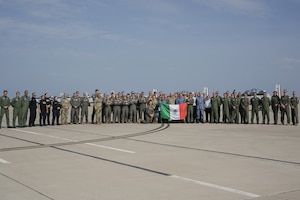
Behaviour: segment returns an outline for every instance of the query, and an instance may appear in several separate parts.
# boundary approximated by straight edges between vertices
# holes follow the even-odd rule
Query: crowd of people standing
[[[73,93],[71,99],[65,93],[61,99],[56,96],[52,98],[46,93],[37,99],[35,92],[29,97],[28,89],[24,91],[24,95],[22,97],[18,91],[13,99],[8,98],[8,91],[4,90],[0,102],[1,109],[0,114],[0,127],[1,129],[2,119],[5,114],[7,127],[17,128],[16,121],[18,118],[18,127],[35,126],[37,114],[39,115],[39,126],[53,125],[82,124],[90,123],[99,125],[103,123],[154,123],[162,121],[160,114],[160,104],[178,104],[187,103],[187,118],[181,122],[192,123],[221,123],[266,124],[270,124],[270,108],[273,112],[273,124],[278,124],[278,117],[280,112],[280,117],[281,124],[288,124],[298,125],[298,108],[299,100],[294,90],[290,99],[286,89],[280,98],[275,90],[271,98],[268,97],[266,91],[260,99],[255,92],[252,97],[248,97],[247,93],[225,92],[222,98],[218,91],[212,93],[212,96],[199,92],[172,92],[168,95],[162,92],[159,93],[150,91],[146,97],[144,92],[138,93],[133,92],[129,93],[121,92],[102,95],[97,88],[91,100],[86,91],[81,98],[78,91]],[[10,126],[9,109],[11,105],[13,108],[12,126]],[[93,105],[93,110],[91,116],[91,121],[89,121],[89,106]],[[28,110],[29,112],[29,121],[27,126]],[[260,111],[262,115],[262,120],[259,119]],[[251,119],[249,119],[249,113],[251,113]]]

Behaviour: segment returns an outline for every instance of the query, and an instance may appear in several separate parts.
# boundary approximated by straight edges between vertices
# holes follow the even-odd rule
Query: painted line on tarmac
[[[10,162],[6,160],[0,158],[0,163],[6,164],[10,164]]]
[[[101,148],[103,148],[111,150],[119,151],[127,153],[131,153],[132,154],[137,153],[132,151],[121,149],[115,148],[107,146],[99,145],[91,143],[84,143],[87,145],[93,146]]]
[[[234,193],[248,197],[255,198],[261,197],[260,195],[252,193],[239,190],[227,187],[214,184],[200,181],[192,179],[179,176],[173,175],[172,175],[169,177],[176,179],[187,182],[189,182],[197,184],[208,187],[216,189],[221,190],[232,193]]]
[[[200,185],[227,192],[233,193],[247,197],[256,198],[256,197],[260,197],[260,195],[235,189],[223,186],[213,184],[196,180],[174,175],[167,173],[139,166],[118,161],[108,159],[79,152],[66,149],[58,147],[52,147],[52,148],[66,152],[78,155],[95,159],[100,160],[107,162],[124,166],[152,173],[156,174],[175,179],[182,181],[189,182]]]
[[[68,141],[75,142],[79,142],[79,141],[66,138],[65,138],[54,136],[38,133],[30,131],[21,130],[17,129],[14,130],[17,131],[26,133],[31,134],[42,136],[43,136],[51,138],[63,140]],[[99,145],[91,143],[83,143],[90,146],[92,146],[102,148],[118,151],[128,153],[132,153],[130,154],[137,153],[132,151],[121,149],[115,148],[107,146]]]
[[[15,131],[27,133],[36,135],[43,136],[56,139],[64,140],[66,141],[77,142],[76,140],[72,140],[67,138],[58,137],[44,134],[38,133],[35,132],[22,130],[18,129],[14,129]]]

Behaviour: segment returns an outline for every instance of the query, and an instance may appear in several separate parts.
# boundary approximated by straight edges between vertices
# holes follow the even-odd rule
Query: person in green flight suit
[[[255,123],[254,122],[254,114],[256,117],[256,121],[258,125],[259,123],[259,106],[261,105],[261,101],[260,100],[257,96],[257,93],[254,93],[252,98],[251,99],[252,110],[251,113],[251,124]]]
[[[22,103],[20,95],[20,92],[16,92],[16,97],[13,98],[11,102],[11,104],[13,108],[13,128],[16,128],[16,118],[18,118],[18,123],[19,127],[22,127]]]
[[[8,96],[8,92],[9,91],[5,90],[3,91],[3,95],[0,100],[0,105],[1,109],[0,114],[0,130],[1,128],[3,116],[5,113],[7,126],[8,128],[10,127],[9,112],[9,106],[11,105],[10,98]]]
[[[29,94],[28,90],[25,90],[24,92],[24,96],[21,97],[21,122],[20,127],[24,127],[26,126],[27,116],[28,118],[28,113],[30,98],[28,94]]]
[[[267,93],[265,92],[264,91],[263,96],[261,100],[262,109],[263,123],[264,125],[265,123],[265,119],[267,116],[267,124],[269,124],[270,120],[269,110],[271,103],[271,101],[269,97],[267,97]]]
[[[213,96],[211,99],[211,106],[212,110],[211,115],[211,123],[218,123],[219,121],[219,114],[218,110],[219,102],[217,95],[216,91],[215,93],[214,91]]]
[[[236,122],[234,123],[239,124],[239,111],[240,101],[238,97],[237,96],[236,91],[235,93],[234,91],[233,96],[231,99],[232,112],[232,116],[231,121],[232,123]]]
[[[193,94],[191,93],[189,93],[189,95],[186,101],[188,105],[187,116],[187,123],[192,123],[194,122],[193,115],[194,115],[193,113],[194,109],[193,107],[194,101]]]
[[[244,124],[248,124],[249,122],[249,109],[250,101],[248,97],[247,93],[244,93],[244,97],[242,98],[241,99],[241,103],[242,115],[242,119],[243,117],[242,121]]]

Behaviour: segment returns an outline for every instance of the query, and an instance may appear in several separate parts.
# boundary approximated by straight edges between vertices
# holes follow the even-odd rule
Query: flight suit
[[[143,119],[145,120],[146,103],[146,97],[142,96],[138,99],[139,109],[139,117],[140,123]]]
[[[10,98],[6,96],[2,96],[1,98],[0,105],[1,109],[0,116],[0,129],[1,127],[3,116],[5,113],[6,119],[7,127],[10,127],[9,114],[9,106],[11,105]]]
[[[217,123],[219,122],[219,118],[218,103],[219,105],[218,101],[218,97],[212,97],[211,100],[211,109],[212,107],[211,114],[211,123]]]
[[[240,102],[239,98],[235,97],[237,98],[231,98],[232,113],[231,120],[232,124],[234,122],[238,124],[239,124],[239,110]]]
[[[122,123],[126,123],[128,122],[129,108],[129,101],[126,97],[126,100],[125,97],[122,101]]]
[[[88,123],[88,108],[90,105],[89,98],[87,97],[81,97],[81,105],[80,103],[81,107],[81,123],[83,123],[83,120],[85,116],[85,122]]]
[[[129,107],[130,111],[129,111],[130,113],[129,114],[130,122],[135,123],[136,123],[137,117],[137,100],[135,96],[131,96],[129,101],[130,105],[130,109]]]
[[[26,127],[26,123],[28,115],[29,104],[30,98],[29,96],[25,96],[25,95],[21,97],[21,122],[20,126],[24,127],[25,125]]]
[[[116,122],[120,123],[121,121],[120,117],[121,115],[121,108],[122,100],[119,98],[114,98],[113,101],[113,123],[117,123]]]
[[[271,104],[273,112],[274,122],[274,124],[277,124],[278,122],[278,114],[280,106],[280,99],[277,95],[273,95],[271,98]]]
[[[256,120],[258,125],[259,123],[259,107],[261,103],[259,98],[258,97],[254,98],[255,97],[251,98],[252,111],[251,112],[251,124],[255,123],[254,122],[254,115],[256,115]]]
[[[298,97],[291,97],[290,101],[291,107],[291,113],[292,121],[293,125],[298,125],[298,107],[299,101]]]
[[[112,106],[111,108],[113,101],[112,103],[112,99],[109,97],[105,99],[104,102],[104,111],[105,123],[111,123],[111,116]]]
[[[187,100],[188,108],[187,112],[188,110],[187,115],[187,123],[193,123],[194,121],[193,117],[194,115],[194,107],[193,109],[194,100],[192,96],[191,98],[188,98]]]
[[[250,123],[249,122],[249,108],[250,102],[249,98],[245,97],[247,98],[243,97],[245,98],[241,98],[241,102],[242,116],[242,122],[246,124]]]
[[[81,102],[79,97],[72,97],[70,103],[72,107],[71,110],[71,117],[73,121],[71,121],[71,123],[78,124],[79,122],[79,109]]]
[[[230,108],[229,110],[230,106],[230,97],[227,97],[223,98],[223,122],[226,123],[231,122],[230,113]]]
[[[264,125],[265,123],[265,119],[267,116],[267,123],[268,125],[270,121],[269,108],[271,104],[271,102],[269,98],[270,97],[263,97],[261,100],[262,109],[263,123]]]
[[[22,126],[22,102],[20,97],[16,97],[12,99],[11,104],[13,108],[13,126],[15,129],[16,125],[16,118],[18,118],[18,124],[21,128]]]
[[[290,124],[290,99],[288,95],[284,95],[286,96],[282,96],[281,99],[281,123],[284,124],[284,116],[286,113],[287,119],[287,124]]]

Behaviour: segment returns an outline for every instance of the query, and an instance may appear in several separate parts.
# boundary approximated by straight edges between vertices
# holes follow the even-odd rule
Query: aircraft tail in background
[[[281,85],[280,84],[276,84],[275,87],[275,91],[277,91],[278,96],[281,97],[282,96],[282,92]]]

